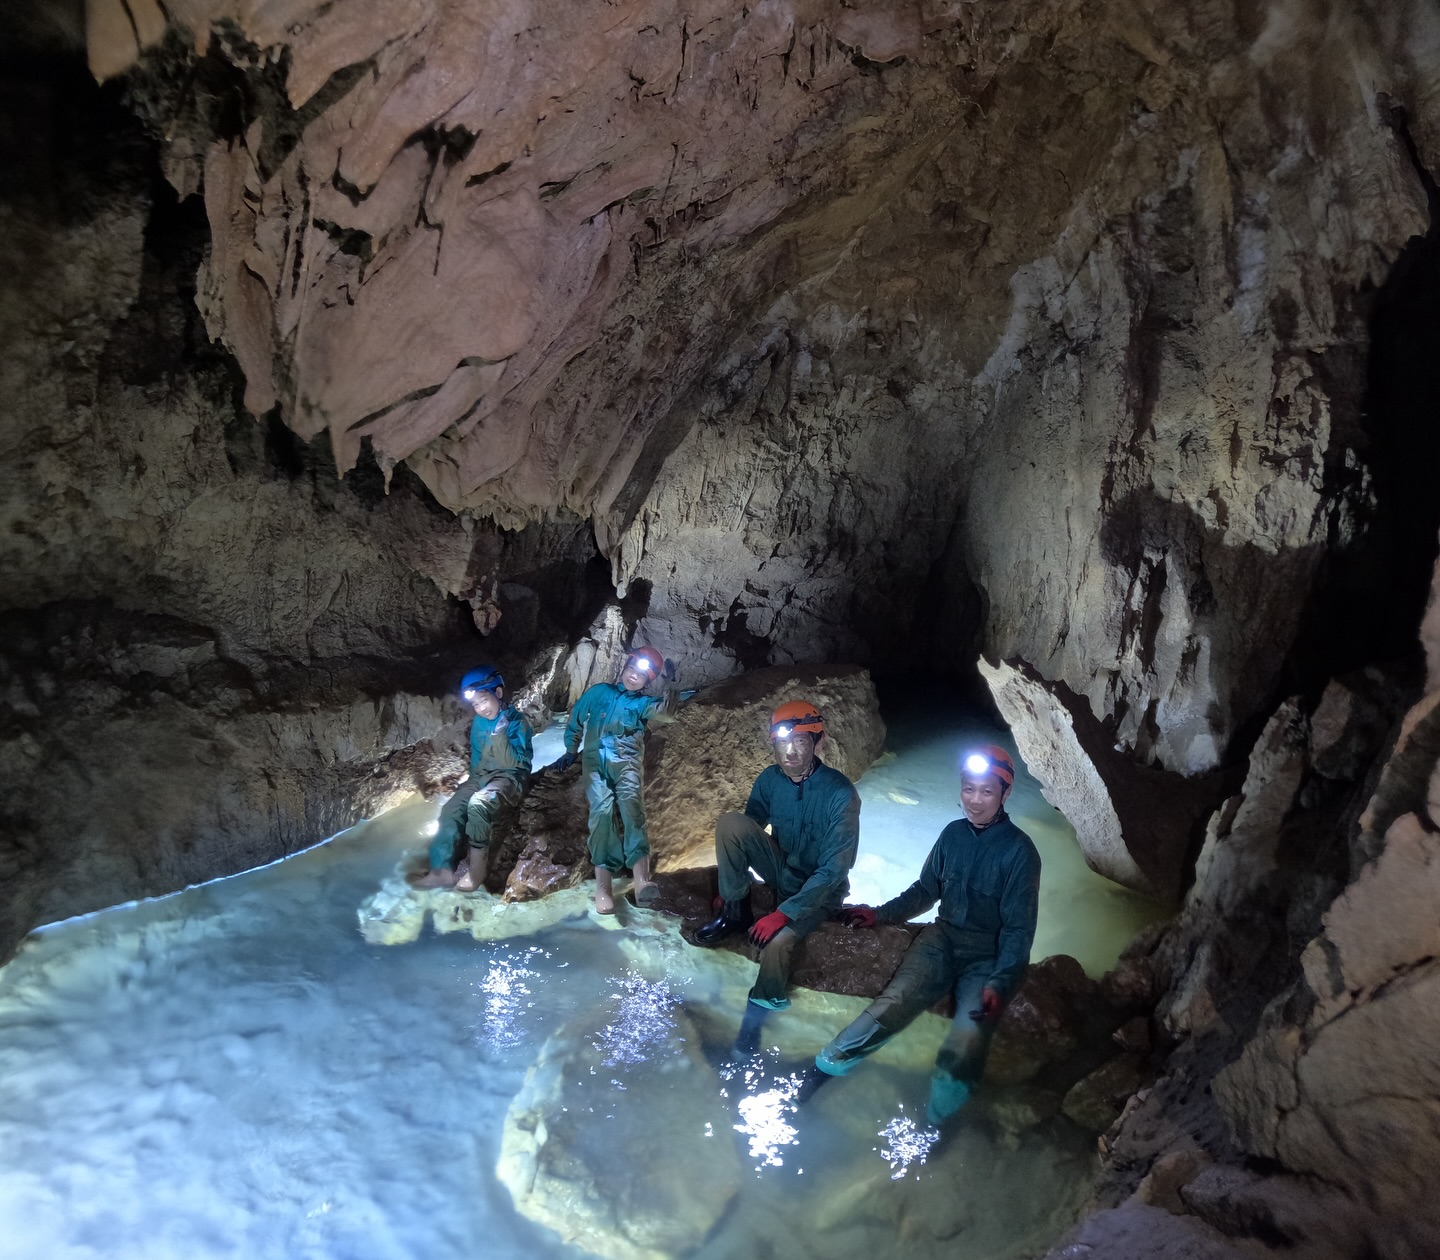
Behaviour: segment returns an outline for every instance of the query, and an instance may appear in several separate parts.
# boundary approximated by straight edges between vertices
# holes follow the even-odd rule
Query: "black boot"
[[[759,1052],[764,1023],[769,1013],[769,1008],[747,1001],[744,1015],[731,1052],[731,1060],[743,1060],[752,1057]]]
[[[748,896],[741,901],[725,901],[719,915],[696,930],[695,941],[702,946],[716,944],[749,929],[754,921]]]
[[[821,1070],[818,1066],[811,1064],[801,1074],[801,1081],[795,1096],[795,1102],[799,1105],[803,1105],[809,1101],[819,1089],[834,1078]]]

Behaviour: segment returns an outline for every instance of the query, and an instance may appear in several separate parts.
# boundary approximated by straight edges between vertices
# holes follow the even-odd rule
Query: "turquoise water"
[[[793,1106],[793,1070],[864,1005],[860,1000],[807,994],[770,1022],[767,1055],[739,1068],[724,1061],[754,968],[736,955],[696,950],[680,941],[673,922],[628,908],[617,923],[590,916],[580,889],[535,918],[505,910],[508,938],[484,941],[427,930],[412,945],[368,945],[357,929],[356,909],[422,838],[437,806],[416,801],[282,863],[182,893],[55,926],[32,937],[0,977],[0,1258],[333,1257],[658,1257],[840,1259],[889,1255],[956,1258],[1037,1255],[1072,1218],[1093,1170],[1093,1139],[1060,1119],[1014,1134],[975,1122],[938,1149],[917,1122],[941,1022],[929,1015],[861,1071],[829,1086],[802,1111]],[[955,816],[938,773],[953,766],[953,738],[913,741],[898,729],[898,758],[863,781],[865,853],[856,877],[856,897],[875,900],[908,882],[940,824]],[[1023,780],[1014,812],[1045,853],[1040,954],[1061,948],[1099,969],[1143,911],[1066,856],[1064,826]]]

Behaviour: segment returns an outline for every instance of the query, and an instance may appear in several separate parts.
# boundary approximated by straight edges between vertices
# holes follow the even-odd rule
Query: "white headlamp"
[[[971,774],[979,776],[990,773],[993,767],[989,759],[979,754],[971,754],[964,760],[964,770]]]
[[[794,727],[790,724],[786,723],[776,727],[773,738],[778,739],[787,739],[792,733]]]

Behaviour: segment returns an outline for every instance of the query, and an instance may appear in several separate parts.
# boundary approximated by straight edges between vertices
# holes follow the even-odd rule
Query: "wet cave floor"
[[[806,992],[769,1022],[766,1055],[742,1067],[725,1060],[754,967],[736,955],[687,946],[672,920],[631,909],[620,923],[593,918],[579,889],[544,910],[510,906],[500,940],[429,933],[402,948],[366,944],[355,911],[421,837],[438,804],[415,801],[284,862],[158,900],[115,909],[40,931],[0,976],[0,1257],[346,1257],[659,1257],[840,1260],[889,1254],[960,1259],[1038,1254],[1073,1220],[1094,1175],[1094,1138],[1058,1116],[1016,1135],[977,1121],[931,1150],[921,1129],[929,1067],[944,1024],[928,1015],[856,1074],[831,1084],[798,1113],[787,1099],[793,1072],[865,1004],[859,999]],[[891,724],[893,754],[863,779],[862,848],[851,899],[877,901],[908,883],[954,806],[953,759],[977,727],[924,728],[902,719]],[[1097,975],[1155,910],[1088,872],[1063,821],[1022,777],[1011,812],[1040,845],[1045,869],[1036,957],[1071,952]],[[536,762],[554,753],[546,732]]]

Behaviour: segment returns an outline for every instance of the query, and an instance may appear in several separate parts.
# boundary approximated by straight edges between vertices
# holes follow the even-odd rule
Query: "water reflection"
[[[801,1074],[775,1075],[769,1059],[762,1053],[745,1060],[722,1065],[720,1074],[725,1086],[721,1091],[722,1097],[730,1098],[739,1093],[736,1107],[741,1121],[732,1127],[747,1139],[749,1158],[759,1161],[754,1165],[757,1173],[768,1167],[783,1167],[782,1147],[798,1145],[798,1130],[792,1122],[799,1108],[797,1097],[802,1081]]]
[[[878,1135],[886,1145],[876,1149],[891,1168],[891,1180],[903,1179],[912,1167],[923,1166],[940,1135],[938,1130],[930,1126],[918,1124],[913,1118],[902,1114],[892,1119],[880,1129]]]
[[[680,1002],[665,979],[650,982],[632,969],[619,977],[611,977],[608,982],[620,988],[611,996],[618,1004],[614,1018],[591,1039],[605,1067],[642,1063],[651,1057],[656,1047],[666,1042],[677,1023],[671,1013]]]
[[[549,960],[550,953],[536,946],[520,951],[519,957],[503,956],[492,958],[482,979],[473,985],[484,998],[484,1014],[476,1041],[493,1051],[501,1052],[516,1049],[527,1041],[528,1031],[521,1017],[523,1012],[533,1009],[532,991],[526,981],[538,979],[538,973],[527,963]]]

